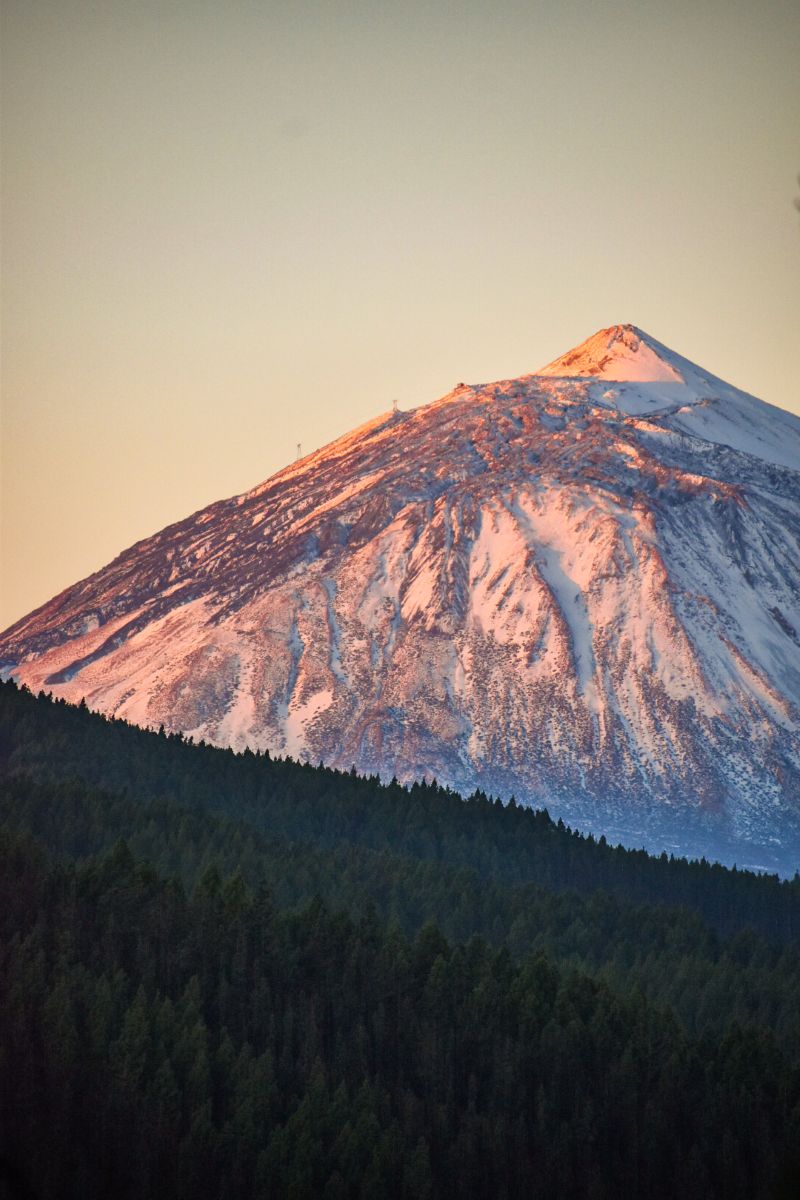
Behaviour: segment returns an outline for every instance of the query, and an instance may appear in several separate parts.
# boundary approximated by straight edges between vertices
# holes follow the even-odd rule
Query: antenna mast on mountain
[[[299,441],[297,444],[296,461],[300,460],[302,456],[301,444]]]
[[[393,415],[397,415],[399,411],[399,402],[397,399],[393,399],[392,404],[392,409]]]

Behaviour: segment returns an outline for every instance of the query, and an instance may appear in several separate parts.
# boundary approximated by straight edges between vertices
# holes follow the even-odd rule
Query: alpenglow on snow
[[[304,458],[242,495],[217,503],[131,547],[105,568],[56,597],[0,635],[0,665],[20,682],[142,725],[161,726],[218,744],[260,749],[407,781],[434,777],[466,794],[476,788],[540,806],[586,829],[637,844],[792,870],[800,856],[800,420],[711,376],[632,325],[607,328],[535,374],[484,385],[465,385],[414,412],[390,412]]]

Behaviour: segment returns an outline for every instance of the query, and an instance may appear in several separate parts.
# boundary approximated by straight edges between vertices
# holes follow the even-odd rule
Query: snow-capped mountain
[[[465,385],[414,412],[383,415],[237,497],[213,505],[129,549],[102,570],[53,599],[0,636],[0,661],[18,680],[126,719],[241,748],[249,746],[406,780],[432,776],[464,792],[476,788],[542,806],[578,825],[627,840],[754,863],[800,865],[800,420],[718,380],[631,325],[607,328],[534,375],[483,385]]]

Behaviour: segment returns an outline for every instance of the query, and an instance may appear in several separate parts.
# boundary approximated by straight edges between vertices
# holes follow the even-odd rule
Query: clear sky
[[[458,383],[514,376],[535,370],[606,324],[630,321],[729,381],[785,408],[800,411],[800,219],[793,205],[800,168],[800,4],[795,0],[494,1],[385,3],[216,0],[4,0],[2,52],[2,627],[104,563],[129,544],[213,501],[250,487],[289,461],[391,406],[411,407],[436,398]]]

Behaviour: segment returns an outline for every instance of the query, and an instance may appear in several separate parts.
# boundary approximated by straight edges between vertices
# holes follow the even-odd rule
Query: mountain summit
[[[103,711],[237,748],[247,746],[407,780],[432,775],[464,792],[477,788],[548,807],[576,824],[641,844],[792,868],[800,853],[800,420],[728,385],[637,329],[625,324],[603,330],[535,375],[483,385],[465,385],[415,412],[383,415],[237,497],[222,501],[130,548],[102,570],[53,599],[0,636],[0,660],[7,675]]]
[[[540,370],[539,375],[562,377],[596,378],[621,382],[669,382],[686,383],[678,364],[682,362],[691,367],[687,360],[683,360],[633,325],[616,325],[600,331],[575,348]]]

